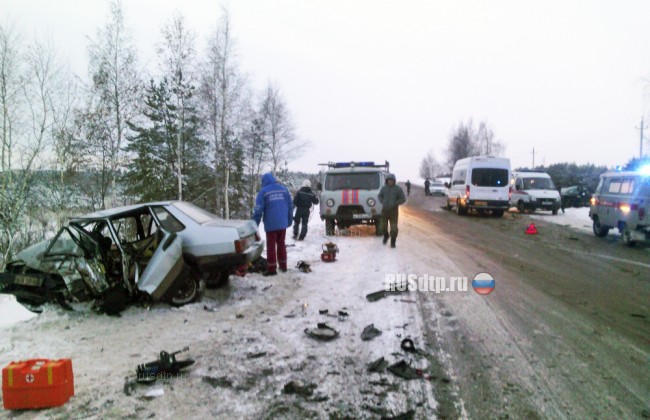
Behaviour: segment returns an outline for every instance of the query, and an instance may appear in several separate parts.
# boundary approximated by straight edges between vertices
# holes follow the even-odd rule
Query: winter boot
[[[388,233],[385,233],[383,237],[383,239],[382,243],[385,245],[388,241],[389,236]]]
[[[395,248],[396,246],[396,237],[391,237],[391,248]]]

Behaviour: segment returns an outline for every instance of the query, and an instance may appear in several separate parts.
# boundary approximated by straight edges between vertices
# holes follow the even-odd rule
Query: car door
[[[153,254],[144,271],[137,281],[137,285],[138,289],[149,294],[156,300],[160,300],[179,277],[183,270],[184,262],[182,252],[182,239],[175,233],[171,233],[161,229],[159,234],[161,238]]]

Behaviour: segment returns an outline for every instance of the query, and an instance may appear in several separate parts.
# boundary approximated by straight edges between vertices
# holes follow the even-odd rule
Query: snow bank
[[[589,207],[583,207],[581,208],[566,208],[564,213],[560,210],[556,216],[554,216],[549,212],[540,211],[530,216],[532,218],[543,220],[568,227],[585,232],[592,232],[592,222],[589,216]]]
[[[0,294],[0,328],[8,328],[19,322],[29,320],[36,316],[36,314],[30,311],[20,304],[13,295]]]

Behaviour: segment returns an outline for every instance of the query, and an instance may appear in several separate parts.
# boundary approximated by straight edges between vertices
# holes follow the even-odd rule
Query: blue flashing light
[[[641,166],[639,169],[639,173],[641,173],[643,175],[650,175],[650,164],[648,164]]]
[[[623,168],[622,167],[621,165],[617,165],[615,168],[616,173],[617,172],[621,172]]]

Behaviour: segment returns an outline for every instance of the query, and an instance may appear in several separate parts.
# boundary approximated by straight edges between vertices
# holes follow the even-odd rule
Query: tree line
[[[46,212],[55,216],[55,229],[71,214],[142,201],[179,199],[193,202],[227,219],[233,217],[248,218],[259,186],[259,175],[268,169],[281,178],[289,162],[299,156],[306,144],[297,138],[288,106],[277,84],[269,83],[262,92],[254,92],[240,65],[228,11],[224,9],[204,48],[199,51],[197,37],[181,14],[175,14],[162,26],[156,47],[157,66],[149,71],[140,66],[136,49],[127,26],[121,0],[111,0],[107,20],[88,43],[88,81],[84,82],[59,59],[52,43],[26,40],[14,24],[0,23],[0,259],[7,262],[16,250],[24,247],[51,228],[35,212]],[[34,220],[41,220],[42,226],[34,226]]]

